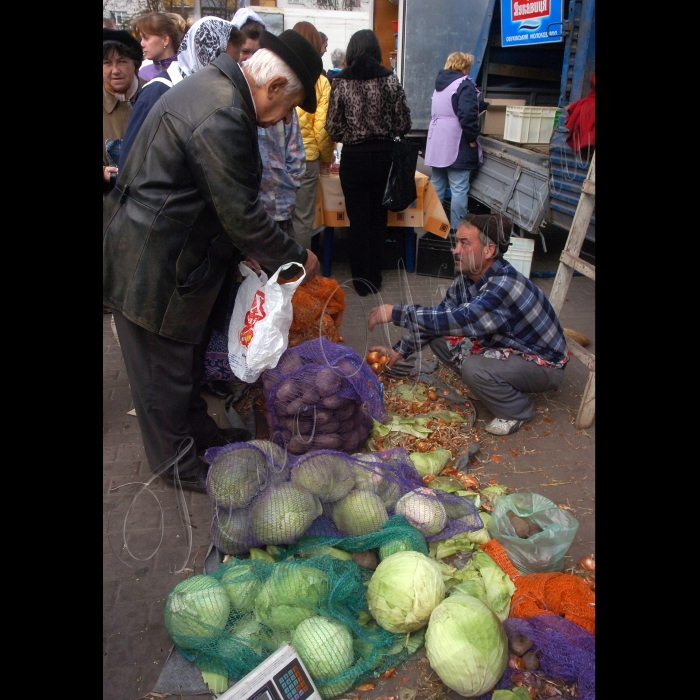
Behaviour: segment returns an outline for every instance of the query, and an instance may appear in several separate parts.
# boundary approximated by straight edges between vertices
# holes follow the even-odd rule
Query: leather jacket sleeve
[[[258,194],[261,170],[259,154],[257,150],[257,127],[240,108],[233,106],[215,111],[195,129],[187,145],[187,157],[197,188],[204,199],[216,212],[223,228],[241,252],[252,257],[265,267],[273,271],[286,262],[295,261],[305,264],[308,255],[307,251],[284,233],[265,210]],[[249,138],[242,137],[248,131]]]

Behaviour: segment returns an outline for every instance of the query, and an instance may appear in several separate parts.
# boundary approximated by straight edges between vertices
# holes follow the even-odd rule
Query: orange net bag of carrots
[[[293,347],[307,340],[314,339],[322,336],[335,343],[341,342],[342,338],[339,332],[345,308],[345,294],[343,290],[335,279],[320,276],[316,276],[311,280],[300,285],[292,297],[293,319],[290,327],[288,345]]]
[[[548,573],[521,574],[513,565],[501,544],[494,539],[480,546],[515,583],[516,589],[511,599],[510,617],[527,618],[547,613],[559,615],[577,624],[595,635],[595,594],[581,577],[565,573],[552,572]]]

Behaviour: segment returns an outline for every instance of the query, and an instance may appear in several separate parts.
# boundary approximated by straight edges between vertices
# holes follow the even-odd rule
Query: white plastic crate
[[[520,144],[531,143],[541,144],[549,143],[554,127],[555,115],[557,111],[557,107],[517,106],[508,106],[506,110],[504,134],[504,139]]]
[[[524,276],[529,278],[530,274],[535,242],[534,239],[515,237],[511,237],[511,244],[503,257]]]

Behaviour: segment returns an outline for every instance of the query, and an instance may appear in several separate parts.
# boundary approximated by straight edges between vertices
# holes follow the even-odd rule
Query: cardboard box
[[[317,193],[316,213],[314,228],[321,225],[335,228],[349,226],[344,196],[338,174],[320,175]],[[427,176],[417,171],[415,175],[417,196],[416,200],[407,208],[399,212],[393,212],[387,211],[387,225],[399,227],[424,227],[426,201],[425,203],[426,192],[430,190],[435,191]]]
[[[484,135],[492,135],[500,137],[504,136],[506,112],[506,107],[511,106],[522,106],[526,105],[526,99],[512,99],[486,98],[485,102],[489,102],[489,107],[483,115],[483,125],[480,132]]]

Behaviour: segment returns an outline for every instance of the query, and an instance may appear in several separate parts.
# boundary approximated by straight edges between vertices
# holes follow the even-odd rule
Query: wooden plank
[[[563,305],[573,274],[574,269],[560,262],[554,282],[549,296],[549,300],[556,314],[560,316]]]
[[[589,351],[572,338],[570,336],[566,336],[566,342],[571,354],[582,362],[593,372],[595,371],[595,355]]]
[[[572,254],[565,250],[561,252],[560,261],[594,281],[595,281],[595,266],[590,263],[572,255]]]
[[[595,414],[595,372],[590,372],[588,380],[584,392],[581,404],[574,424],[576,429],[580,430],[590,427],[593,422]]]
[[[582,193],[579,200],[566,244],[565,249],[573,258],[578,259],[583,245],[595,204],[595,197],[589,194]],[[550,294],[549,299],[556,313],[560,314],[573,274],[573,267],[561,261]],[[587,180],[595,182],[595,151],[590,164]]]
[[[582,192],[590,195],[595,196],[595,182],[587,179],[582,183]]]

